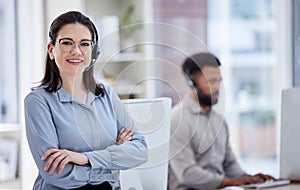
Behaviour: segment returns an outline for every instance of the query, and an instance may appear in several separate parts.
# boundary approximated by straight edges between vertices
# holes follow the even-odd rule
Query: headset
[[[94,65],[100,54],[100,49],[98,43],[98,35],[97,30],[95,26],[91,20],[91,24],[94,31],[95,44],[92,50],[91,56],[91,60],[92,58],[90,65],[84,70],[86,71],[88,70]]]
[[[190,78],[188,78],[187,82],[187,86],[189,86],[189,87],[193,88],[197,85],[195,85],[195,81],[194,81]]]
[[[183,71],[185,78],[186,76],[187,82],[187,86],[191,88],[192,88],[196,87],[196,83],[195,82],[191,77],[191,72],[190,68],[185,68]]]
[[[192,79],[192,74],[196,71],[201,71],[201,67],[206,66],[220,66],[221,64],[218,58],[213,55],[213,54],[203,52],[201,53],[195,54],[185,60],[182,66],[183,71],[187,80],[187,85],[192,88],[196,88],[197,87],[197,83]]]

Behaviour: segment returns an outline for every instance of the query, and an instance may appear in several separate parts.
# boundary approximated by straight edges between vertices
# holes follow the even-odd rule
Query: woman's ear
[[[55,58],[53,51],[53,45],[50,43],[48,43],[47,48],[49,56],[51,60],[54,60]]]

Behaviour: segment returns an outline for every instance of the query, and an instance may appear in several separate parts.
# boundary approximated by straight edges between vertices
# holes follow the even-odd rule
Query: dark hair
[[[92,39],[96,44],[94,48],[98,48],[98,36],[96,28],[90,19],[81,13],[77,11],[71,11],[60,15],[53,21],[50,27],[49,32],[50,44],[55,45],[58,33],[63,26],[68,24],[77,23],[81,24],[85,26],[89,29],[91,33]],[[51,93],[56,91],[61,88],[63,82],[59,72],[59,70],[54,60],[50,59],[49,53],[47,53],[45,63],[45,71],[44,76],[39,87],[43,87],[47,91]],[[94,69],[93,65],[90,68],[84,71],[83,76],[83,82],[86,88],[92,92],[96,95],[104,96],[105,90],[103,84],[97,83],[93,75]],[[92,57],[92,61],[95,61]],[[92,52],[95,50],[93,48]]]
[[[192,74],[193,74],[196,72],[201,72],[203,67],[206,66],[219,67],[221,64],[218,58],[212,54],[210,53],[202,52],[193,55],[185,59],[185,60],[182,66],[182,69],[185,74],[188,78],[191,78]]]

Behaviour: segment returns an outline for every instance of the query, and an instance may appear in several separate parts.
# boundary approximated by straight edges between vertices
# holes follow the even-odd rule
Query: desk
[[[269,188],[262,189],[265,190],[300,190],[300,183],[292,183],[292,184],[281,186]]]
[[[292,183],[292,184],[280,186],[276,187],[268,188],[261,189],[264,190],[300,190],[300,183]],[[255,190],[253,189],[244,189],[247,190]],[[223,189],[225,188],[221,189],[219,190],[225,190]]]

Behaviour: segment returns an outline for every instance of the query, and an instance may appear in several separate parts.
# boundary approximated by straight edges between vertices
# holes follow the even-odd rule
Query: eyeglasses
[[[71,52],[76,46],[76,44],[72,39],[68,38],[63,38],[58,40],[60,46],[62,50],[62,51],[67,52]],[[94,47],[94,42],[91,40],[80,40],[82,41],[78,42],[78,46],[80,50],[83,54],[85,54],[89,51]]]

